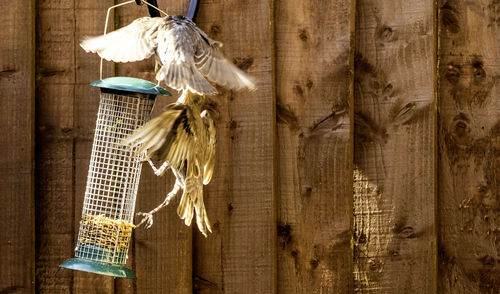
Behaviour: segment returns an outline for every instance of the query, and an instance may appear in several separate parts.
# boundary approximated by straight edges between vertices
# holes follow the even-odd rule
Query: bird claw
[[[138,227],[142,225],[144,223],[146,223],[146,229],[149,229],[153,224],[153,215],[151,212],[147,213],[141,212],[139,212],[135,215],[140,216],[144,217],[143,218],[139,224],[136,226]]]

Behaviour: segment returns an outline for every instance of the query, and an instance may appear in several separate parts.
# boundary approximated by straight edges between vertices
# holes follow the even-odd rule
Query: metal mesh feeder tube
[[[125,267],[133,228],[133,221],[136,199],[142,166],[142,162],[133,156],[136,148],[125,147],[118,144],[126,137],[149,120],[157,95],[171,95],[166,90],[150,82],[133,78],[117,77],[96,81],[90,85],[101,88],[100,100],[90,161],[82,213],[75,251],[75,257],[62,263],[61,267],[117,277],[135,278],[135,274]]]

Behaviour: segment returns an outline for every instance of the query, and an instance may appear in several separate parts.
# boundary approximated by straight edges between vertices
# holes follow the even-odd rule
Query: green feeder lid
[[[97,274],[134,279],[136,278],[134,272],[128,269],[123,266],[116,265],[94,261],[78,258],[73,258],[65,261],[58,266],[69,269],[82,271],[89,272]]]
[[[172,96],[169,92],[163,88],[151,82],[144,80],[135,78],[127,77],[111,77],[107,78],[93,82],[89,85],[101,88],[118,90],[123,91],[143,93],[147,94],[160,95],[165,95]]]

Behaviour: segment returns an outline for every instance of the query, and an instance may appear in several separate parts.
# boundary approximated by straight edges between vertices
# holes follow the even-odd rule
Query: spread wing
[[[188,89],[199,94],[206,94],[210,95],[218,93],[204,76],[215,83],[235,89],[247,88],[252,90],[255,89],[255,85],[251,78],[247,76],[244,72],[227,60],[220,51],[222,44],[211,39],[189,19],[179,16],[171,16],[166,19],[165,30],[160,31],[158,35],[158,45],[157,52],[160,57],[163,67],[157,72],[156,79],[175,89],[180,90]]]
[[[205,160],[203,166],[203,184],[206,185],[210,182],[213,174],[215,162],[216,137],[216,130],[215,125],[213,120],[210,116],[208,111],[204,110],[201,115],[203,122],[208,134],[208,140],[205,153]]]
[[[226,59],[220,50],[222,43],[212,40],[200,29],[193,24],[193,28],[197,34],[194,61],[197,69],[210,80],[220,85],[238,90],[244,88],[248,88],[250,91],[256,89],[256,85],[250,77],[237,67]]]
[[[163,81],[168,86],[177,90],[188,90],[200,94],[216,94],[217,92],[213,87],[196,68],[194,64],[194,50],[196,35],[190,26],[194,24],[189,20],[175,16],[173,17],[168,17],[166,22],[165,29],[160,31],[158,35],[158,44],[157,53],[163,65],[157,73],[155,78],[159,81]]]
[[[165,19],[161,18],[142,17],[133,21],[131,24],[104,35],[93,37],[85,37],[79,45],[87,52],[97,53],[101,57],[109,61],[120,62],[130,62],[142,60],[151,56],[155,51],[157,44],[156,38],[158,29],[160,25],[165,23]]]
[[[167,162],[170,167],[175,169],[180,173],[185,176],[188,163],[192,164],[196,150],[196,131],[192,122],[194,121],[191,109],[186,105],[179,103],[175,103],[167,106],[163,113],[150,121],[123,140],[122,145],[138,146],[136,157],[146,152],[148,157],[152,157],[161,162]]]
[[[165,111],[160,115],[139,128],[121,142],[122,145],[126,145],[137,146],[138,148],[134,155],[139,156],[145,152],[147,152],[148,157],[150,157],[165,144],[167,137],[173,130],[175,124],[179,117],[185,109],[177,104],[172,104],[167,106]]]

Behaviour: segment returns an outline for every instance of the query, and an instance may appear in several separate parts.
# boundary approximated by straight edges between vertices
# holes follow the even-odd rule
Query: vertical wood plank
[[[93,54],[86,53],[79,45],[80,40],[85,36],[102,35],[107,8],[115,4],[113,0],[102,1],[80,0],[75,2],[75,11],[74,15],[75,31],[73,37],[75,42],[74,51],[75,76],[74,85],[74,110],[73,115],[74,161],[73,165],[74,173],[74,224],[75,240],[73,246],[76,246],[76,239],[78,232],[86,186],[89,165],[98,109],[100,90],[88,84],[99,79],[99,59]],[[114,293],[114,278],[107,276],[90,273],[74,271],[73,293]],[[112,64],[106,62],[103,75],[108,77],[111,73]]]
[[[58,266],[64,260],[73,256],[75,234],[74,230],[73,183],[74,176],[73,165],[73,106],[75,73],[74,66],[74,1],[64,1],[47,1],[39,2],[37,6],[37,78],[36,101],[36,238],[36,284],[38,293],[71,293],[73,284],[73,271],[67,270],[60,270]]]
[[[352,151],[353,145],[351,128],[352,106],[352,68],[354,20],[354,1],[335,0],[331,1],[277,1],[275,13],[276,29],[276,78],[279,161],[279,209],[277,233],[278,237],[278,288],[280,293],[348,293],[353,291],[353,275],[351,241],[352,199]]]
[[[218,87],[220,94],[209,98],[215,111],[217,130],[217,150],[214,176],[210,184],[204,187],[204,195],[208,216],[213,225],[213,232],[206,239],[193,227],[193,263],[194,291],[198,293],[276,293],[276,221],[274,158],[275,115],[272,82],[272,45],[271,6],[273,1],[262,0],[258,1],[215,0],[201,2],[197,21],[199,26],[212,38],[225,43],[223,50],[226,56],[238,66],[256,79],[258,89],[251,93],[244,91],[236,92]]]
[[[436,165],[434,87],[435,57],[434,4],[432,0],[416,1],[388,0],[358,0],[356,16],[355,101],[354,108],[355,123],[354,230],[355,291],[363,293],[432,293],[435,289],[436,280],[435,269],[435,173]]]
[[[140,228],[135,230],[133,246],[129,253],[129,264],[138,276],[137,280],[129,280],[117,279],[116,284],[116,293],[192,293],[192,237],[191,228],[185,226],[183,221],[177,215],[176,210],[180,193],[169,206],[165,208],[154,216],[154,225],[149,229]],[[174,177],[169,173],[163,177],[156,177],[147,163],[143,167],[137,199],[136,212],[144,212],[149,211],[161,203],[172,188],[175,181]],[[127,76],[145,79],[156,83],[154,71],[154,62],[152,58],[145,61],[125,64],[115,64],[116,76]],[[145,5],[139,6],[132,4],[119,8],[116,13],[115,24],[119,28],[139,17],[150,16]],[[177,1],[171,0],[158,0],[158,7],[171,15],[180,14],[186,14],[189,4],[188,0]],[[158,96],[152,117],[160,114],[166,105],[173,102],[177,99],[176,91],[171,91],[174,97]],[[137,218],[136,223],[141,220]]]
[[[0,141],[0,203],[0,221],[1,227],[0,254],[0,293],[34,293],[34,264],[35,260],[34,241],[34,125],[34,88],[35,84],[34,51],[34,24],[35,18],[34,1],[24,1],[14,1],[3,3],[2,22],[0,54],[0,102],[2,106],[0,110],[0,133],[3,137]]]
[[[440,39],[439,58],[439,109],[440,113],[439,138],[440,156],[439,177],[440,181],[439,194],[439,289],[439,293],[500,293],[500,270],[499,266],[500,230],[499,202],[500,180],[500,87],[500,58],[499,1],[477,1],[441,0],[439,4],[439,35]]]

